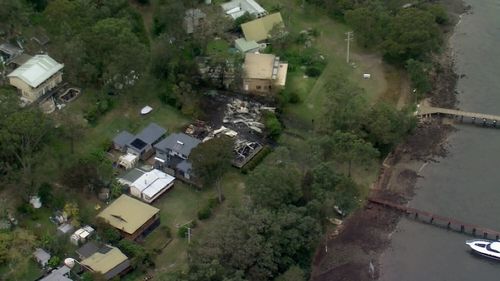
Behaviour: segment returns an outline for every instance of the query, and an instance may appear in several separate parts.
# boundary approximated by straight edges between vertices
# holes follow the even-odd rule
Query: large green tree
[[[379,1],[371,1],[367,4],[350,11],[346,12],[345,17],[348,24],[353,27],[356,36],[355,37],[360,44],[365,47],[376,47],[384,39],[387,26],[390,20],[390,15]]]
[[[386,40],[383,44],[384,57],[390,61],[402,64],[407,60],[411,58],[416,59],[424,58],[432,52],[439,48],[441,41],[441,34],[433,14],[429,12],[415,8],[401,9],[396,16],[391,19]]]
[[[318,148],[313,150],[319,153],[322,161],[334,160],[340,163],[347,163],[348,166],[347,173],[349,177],[351,174],[353,164],[360,165],[368,165],[379,156],[379,152],[374,148],[372,144],[364,140],[358,136],[352,133],[339,131],[335,131],[333,134],[321,136],[313,141],[313,147]]]
[[[197,146],[192,152],[190,156],[190,160],[192,163],[195,176],[201,180],[205,186],[210,186],[215,185],[218,192],[218,196],[219,202],[222,202],[223,198],[221,183],[220,182],[225,173],[230,169],[232,157],[233,157],[232,151],[233,143],[231,139],[222,135],[221,137],[217,137]]]

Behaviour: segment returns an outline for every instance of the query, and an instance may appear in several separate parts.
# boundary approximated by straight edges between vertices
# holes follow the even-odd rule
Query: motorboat
[[[481,239],[474,239],[472,240],[467,240],[466,243],[471,249],[473,252],[486,257],[493,259],[500,260],[500,241],[493,241]]]
[[[140,113],[142,114],[140,115],[146,115],[150,113],[153,109],[153,108],[149,106],[146,106],[142,108]]]

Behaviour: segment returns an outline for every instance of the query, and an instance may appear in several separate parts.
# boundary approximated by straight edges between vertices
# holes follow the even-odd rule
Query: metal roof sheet
[[[36,55],[30,59],[22,65],[9,74],[8,73],[8,77],[15,77],[20,79],[30,86],[35,88],[44,82],[53,75],[62,69],[64,65],[59,63],[47,55]]]

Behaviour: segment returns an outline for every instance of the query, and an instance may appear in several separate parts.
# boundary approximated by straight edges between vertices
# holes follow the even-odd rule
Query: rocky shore
[[[379,257],[390,244],[391,236],[402,214],[367,203],[346,219],[339,234],[333,237],[329,233],[317,250],[313,262],[313,267],[311,280],[317,281],[366,280],[377,280],[380,273],[378,261]],[[446,138],[454,129],[450,124],[446,124],[437,119],[424,123],[420,123],[412,134],[391,153],[387,156],[381,168],[379,178],[372,188],[370,196],[404,205],[410,201],[414,193],[415,185],[419,176],[419,170],[436,156],[446,156]],[[452,108],[456,107],[456,84],[459,77],[454,71],[453,52],[446,43],[446,51],[434,58],[435,70],[432,75],[433,91],[426,101],[434,106]],[[458,23],[460,16],[469,10],[460,0],[444,0],[440,2],[447,8],[454,24]],[[452,27],[447,32],[447,43],[453,32]]]

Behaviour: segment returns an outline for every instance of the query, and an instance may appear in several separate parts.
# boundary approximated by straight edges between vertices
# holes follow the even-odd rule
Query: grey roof
[[[12,57],[20,54],[23,53],[23,50],[16,46],[9,43],[3,43],[1,44],[0,45],[0,51]]]
[[[127,259],[111,270],[106,273],[105,276],[106,279],[110,279],[118,275],[128,268],[130,267],[130,261],[131,260]]]
[[[167,130],[155,123],[151,123],[139,133],[134,137],[143,141],[148,144],[152,144],[160,139],[167,131]]]
[[[38,280],[39,281],[74,281],[67,276],[69,276],[70,268],[66,266],[62,266],[58,268],[51,271],[50,274]]]
[[[170,135],[163,140],[154,146],[159,150],[168,151],[172,150],[188,157],[192,149],[196,147],[201,141],[195,138],[190,136],[183,133],[175,133]]]
[[[36,248],[35,252],[33,254],[36,259],[44,266],[47,264],[51,257],[51,255],[47,252],[44,250],[40,248]]]
[[[88,242],[78,249],[76,251],[77,254],[79,255],[80,259],[85,259],[89,257],[98,251],[100,247],[99,246],[96,242],[92,241],[90,241]]]
[[[182,161],[176,165],[176,168],[184,173],[189,173],[189,172],[192,168],[192,164],[186,160],[184,160]]]
[[[145,172],[139,169],[135,168],[133,169],[132,169],[120,177],[122,179],[133,183],[134,182],[142,176]]]
[[[123,131],[121,132],[113,138],[113,143],[118,145],[123,146],[127,145],[135,137],[130,132],[126,131]]]

